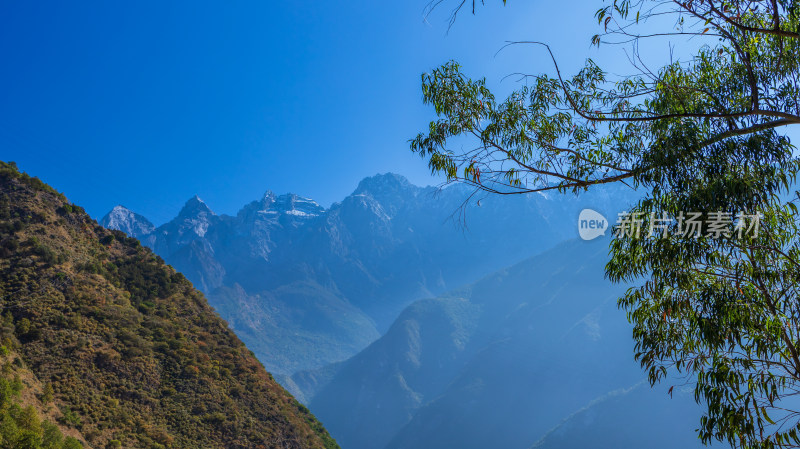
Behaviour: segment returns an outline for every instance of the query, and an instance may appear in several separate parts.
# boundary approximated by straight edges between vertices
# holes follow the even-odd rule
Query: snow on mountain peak
[[[324,212],[324,208],[314,201],[314,200],[294,194],[285,194],[275,198],[274,208],[280,212],[286,214],[305,218],[317,216]]]

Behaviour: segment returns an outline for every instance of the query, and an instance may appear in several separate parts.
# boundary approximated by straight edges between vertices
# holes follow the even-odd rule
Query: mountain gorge
[[[100,222],[133,234],[205,292],[210,302],[272,372],[283,375],[320,368],[349,358],[378,338],[405,307],[418,299],[433,297],[537,253],[575,235],[574,223],[581,206],[612,211],[615,193],[607,190],[574,197],[538,195],[474,198],[465,204],[473,192],[460,185],[443,188],[415,186],[399,175],[385,174],[363,179],[350,196],[326,209],[309,199],[290,194],[277,196],[271,192],[243,207],[235,216],[217,215],[197,197],[190,199],[174,220],[143,234],[137,230],[149,228],[146,221],[130,225],[132,212],[116,207]]]
[[[393,449],[459,447],[464,449],[494,447],[526,449],[533,446],[550,448],[619,447],[700,447],[693,430],[700,415],[690,395],[678,393],[672,401],[663,385],[651,391],[632,355],[633,341],[623,313],[616,308],[616,298],[628,287],[610,284],[604,279],[607,239],[593,242],[569,241],[539,255],[439,297],[417,301],[403,311],[385,335],[350,360],[317,371],[298,373],[291,378],[311,408],[344,447],[355,449],[382,448]]]
[[[100,226],[81,209],[41,181],[19,172],[13,164],[0,163],[0,295],[3,313],[0,323],[0,388],[0,432],[4,447],[23,448],[56,447],[135,448],[334,448],[339,447],[309,411],[281,387],[186,279],[135,239]]]

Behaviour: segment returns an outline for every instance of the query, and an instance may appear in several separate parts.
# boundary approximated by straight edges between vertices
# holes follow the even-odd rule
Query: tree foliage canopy
[[[527,42],[543,46],[556,74],[528,76],[526,85],[502,100],[495,98],[483,79],[469,79],[453,61],[422,77],[423,98],[439,115],[426,132],[411,140],[411,149],[427,160],[432,171],[491,193],[514,194],[548,190],[577,193],[602,183],[623,182],[646,193],[632,209],[645,230],[662,217],[697,211],[733,218],[738,213],[762,214],[759,232],[743,236],[732,231],[697,236],[684,231],[679,220],[662,223],[667,232],[657,238],[619,232],[612,241],[607,274],[611,280],[639,283],[619,300],[633,325],[637,357],[655,385],[672,370],[694,381],[696,399],[707,406],[698,431],[702,441],[725,440],[735,447],[800,447],[800,407],[793,398],[800,390],[800,248],[796,199],[785,199],[798,173],[798,156],[784,130],[800,123],[800,6],[797,1],[612,0],[595,13],[602,32],[591,39],[595,45],[631,45],[631,75],[614,78],[590,59],[572,78],[563,75],[546,43]],[[646,39],[665,39],[702,42],[688,60],[667,61],[654,71],[638,56],[639,45]],[[475,145],[453,151],[455,139],[469,138]]]

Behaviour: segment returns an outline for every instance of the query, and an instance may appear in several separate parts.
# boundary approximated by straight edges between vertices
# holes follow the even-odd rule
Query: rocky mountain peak
[[[278,196],[275,200],[274,207],[278,212],[299,217],[307,218],[320,215],[326,210],[313,200],[294,194],[285,194]]]
[[[177,217],[186,218],[191,218],[196,217],[202,215],[215,215],[214,213],[198,195],[195,195],[187,201],[179,213]]]
[[[272,190],[267,190],[263,195],[260,201],[261,203],[269,205],[275,202],[276,195],[275,194]]]
[[[392,173],[386,173],[384,174],[377,174],[373,176],[365,178],[360,182],[353,194],[370,194],[378,196],[391,193],[395,193],[406,190],[419,188],[410,183],[404,176]]]
[[[151,233],[156,227],[143,216],[135,213],[121,205],[117,205],[101,219],[100,224],[107,229],[119,230],[133,237],[139,237]]]

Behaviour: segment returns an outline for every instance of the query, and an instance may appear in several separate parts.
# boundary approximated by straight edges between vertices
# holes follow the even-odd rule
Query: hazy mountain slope
[[[615,300],[625,287],[609,285],[602,275],[608,241],[592,242],[575,241],[558,247],[529,261],[483,280],[472,287],[466,296],[486,309],[484,320],[478,327],[482,333],[475,342],[480,348],[442,393],[425,405],[393,439],[392,448],[435,448],[443,444],[468,448],[478,448],[493,444],[508,448],[527,447],[545,431],[591,399],[638,381],[643,375],[632,359],[632,344],[623,313],[616,310]],[[504,413],[488,413],[488,406]]]
[[[628,388],[614,391],[594,400],[570,416],[550,431],[530,449],[609,449],[651,447],[685,448],[701,446],[695,431],[698,425],[699,407],[688,406],[693,400],[692,391],[682,392],[676,386],[673,399],[665,399],[665,388],[651,388],[643,382]]]
[[[444,389],[467,360],[472,348],[467,345],[475,330],[479,308],[463,299],[419,300],[405,310],[385,336],[351,359],[341,364],[332,380],[311,400],[312,390],[305,390],[312,409],[325,416],[326,426],[335,430],[345,448],[382,448],[396,431],[407,423],[422,405]],[[303,385],[302,379],[309,373],[301,373],[292,377],[301,379],[295,383]]]
[[[17,172],[15,167],[0,162],[0,296],[4,312],[0,340],[19,356],[19,364],[29,368],[36,381],[52,385],[54,401],[64,421],[81,433],[92,447],[114,447],[116,439],[122,447],[151,448],[253,448],[257,447],[330,448],[337,446],[314,417],[278,385],[207,303],[204,297],[182,276],[134,239],[102,228],[80,209],[37,179]]]
[[[307,198],[290,195],[276,196],[270,192],[246,206],[235,216],[217,215],[197,198],[192,198],[174,220],[139,238],[207,293],[209,300],[272,371],[285,374],[321,367],[357,353],[387,329],[405,306],[418,299],[433,297],[537,253],[575,234],[575,221],[581,206],[599,209],[624,208],[624,191],[597,191],[580,198],[539,195],[483,198],[466,209],[466,227],[459,225],[461,206],[472,192],[460,185],[441,189],[415,186],[399,175],[387,174],[363,179],[351,195],[326,210]]]
[[[237,284],[232,288],[224,287],[217,288],[209,298],[209,302],[228,322],[230,326],[248,345],[266,365],[279,367],[277,373],[290,372],[301,363],[312,366],[326,365],[331,359],[344,360],[379,337],[372,322],[364,313],[336,294],[312,281],[304,281],[282,286],[251,296]]]
[[[632,339],[623,313],[617,310],[615,300],[625,287],[609,285],[602,275],[607,252],[607,239],[593,242],[571,241],[441,298],[416,302],[404,311],[386,335],[353,358],[341,364],[333,378],[310,399],[310,407],[343,446],[353,449],[381,447],[422,449],[447,447],[474,448],[496,447],[525,448],[540,440],[549,430],[597,397],[638,383],[644,376],[632,358]],[[646,437],[649,428],[645,425],[637,436]]]

